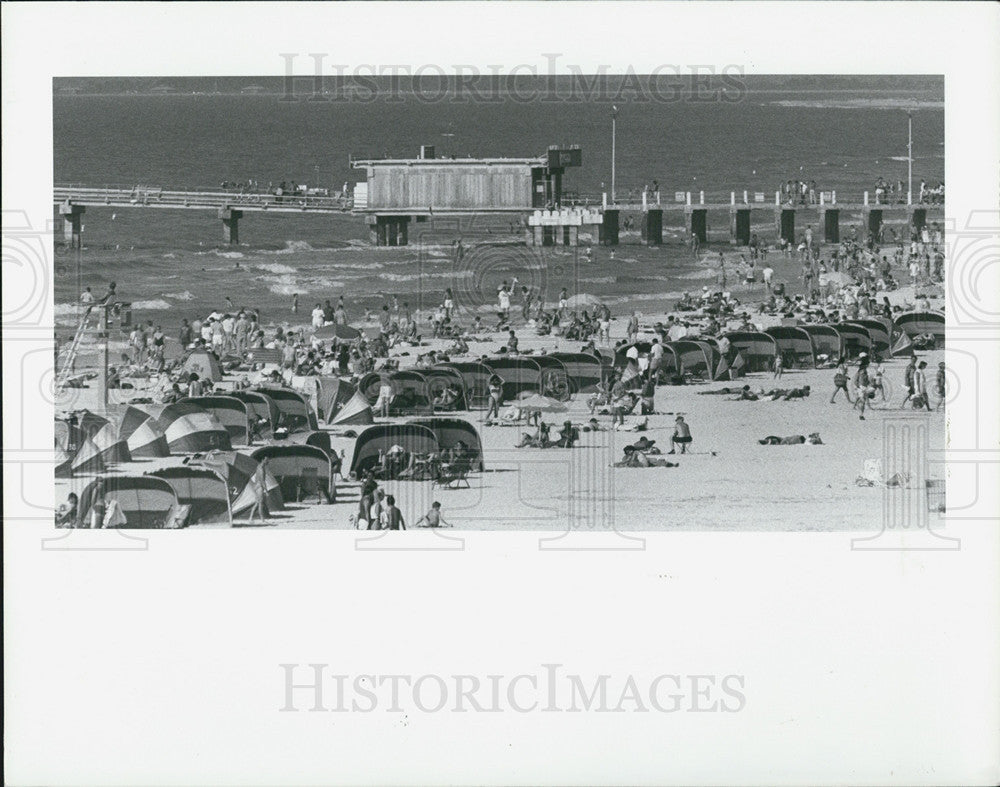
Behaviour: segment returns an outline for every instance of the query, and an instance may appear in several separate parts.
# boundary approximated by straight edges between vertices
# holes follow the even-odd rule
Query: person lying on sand
[[[615,463],[614,467],[626,467],[630,468],[641,467],[678,467],[678,463],[672,463],[660,457],[651,458],[643,451],[636,450],[635,446],[624,446],[624,455],[622,460]]]
[[[800,399],[808,397],[810,393],[810,386],[807,385],[800,388],[786,389],[775,389],[761,394],[764,398],[769,398],[773,401],[779,400],[788,401],[794,399]]]
[[[790,445],[803,444],[807,442],[814,445],[823,444],[821,439],[819,433],[811,433],[808,438],[802,435],[796,435],[784,437],[769,436],[758,441],[762,445]]]

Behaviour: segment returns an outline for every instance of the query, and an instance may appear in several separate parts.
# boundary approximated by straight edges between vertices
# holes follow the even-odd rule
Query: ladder
[[[106,308],[102,305],[94,305],[89,308],[82,318],[78,327],[63,364],[56,379],[56,395],[61,394],[74,374],[74,362],[82,342],[88,331],[93,329],[104,330],[103,324]]]

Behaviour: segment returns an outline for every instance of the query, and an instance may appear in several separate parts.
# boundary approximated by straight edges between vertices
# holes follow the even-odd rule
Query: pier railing
[[[352,198],[342,196],[320,196],[297,193],[286,194],[233,192],[229,191],[173,191],[151,186],[93,188],[89,187],[57,185],[54,189],[54,203],[68,202],[91,206],[144,206],[185,209],[208,209],[231,208],[244,210],[292,212],[349,212],[353,206]]]

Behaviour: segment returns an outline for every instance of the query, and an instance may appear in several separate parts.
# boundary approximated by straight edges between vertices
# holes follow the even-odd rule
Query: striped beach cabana
[[[743,358],[745,372],[754,372],[767,371],[773,368],[774,361],[778,353],[778,346],[774,337],[768,333],[751,331],[737,331],[724,334],[724,338],[728,339],[733,350],[738,351]]]
[[[251,423],[250,419],[255,417],[249,411],[247,404],[237,397],[209,395],[205,396],[184,398],[180,401],[197,405],[214,416],[226,429],[230,436],[231,444],[235,446],[245,446],[251,444]]]
[[[835,365],[844,354],[845,350],[844,338],[837,329],[830,325],[810,324],[804,324],[799,326],[812,339],[817,366]]]
[[[797,326],[773,326],[763,331],[774,339],[781,354],[785,366],[806,367],[815,367],[816,363],[815,350],[813,340],[809,333]]]
[[[166,437],[171,453],[188,453],[208,451],[216,449],[227,450],[232,448],[228,430],[211,414],[195,404],[178,402],[164,408],[157,419]]]
[[[467,404],[470,409],[487,407],[489,399],[489,380],[493,373],[489,366],[476,362],[453,362],[438,363],[434,368],[449,369],[456,371],[463,378]]]

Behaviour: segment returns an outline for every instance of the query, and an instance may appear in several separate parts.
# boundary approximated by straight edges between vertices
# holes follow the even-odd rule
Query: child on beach
[[[838,391],[843,390],[848,402],[853,404],[847,384],[849,379],[849,371],[846,361],[842,361],[838,367],[834,377],[834,381],[835,389],[831,397],[830,403],[833,404]]]
[[[414,524],[415,527],[425,527],[429,528],[442,527],[451,527],[451,525],[444,520],[441,515],[441,505],[439,501],[434,501],[429,511]]]

